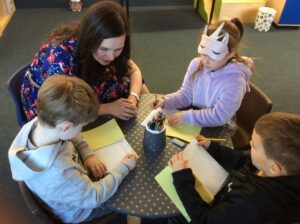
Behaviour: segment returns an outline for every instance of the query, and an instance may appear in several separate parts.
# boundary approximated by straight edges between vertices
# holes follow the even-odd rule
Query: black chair
[[[15,104],[16,109],[17,121],[19,126],[22,127],[26,122],[27,124],[27,120],[22,108],[20,92],[21,84],[22,86],[23,79],[29,66],[29,64],[22,67],[16,72],[11,76],[7,82],[7,88]]]
[[[40,224],[54,224],[61,223],[53,216],[49,214],[41,207],[39,203],[30,190],[22,180],[18,182],[21,193],[21,194],[28,208],[32,214],[38,218]],[[107,224],[113,220],[116,217],[117,213],[113,212],[88,222],[84,222],[84,223],[89,224]]]
[[[253,129],[256,121],[263,115],[271,112],[272,106],[272,102],[268,96],[261,90],[257,86],[252,83],[250,83],[251,92],[247,92],[244,97],[240,107],[236,113],[237,119],[237,130],[233,136],[232,141],[235,149],[240,150],[250,150],[250,142]]]

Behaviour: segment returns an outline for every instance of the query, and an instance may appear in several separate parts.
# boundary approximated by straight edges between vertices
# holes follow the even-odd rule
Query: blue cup
[[[164,125],[164,127],[161,131],[157,131],[151,130],[146,124],[145,132],[144,130],[144,135],[143,144],[144,150],[152,152],[157,152],[161,151],[165,148],[166,144],[166,129]]]

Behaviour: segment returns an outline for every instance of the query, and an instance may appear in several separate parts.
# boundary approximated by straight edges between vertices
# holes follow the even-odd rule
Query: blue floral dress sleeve
[[[57,42],[50,42],[42,45],[38,52],[35,56],[24,78],[24,80],[20,90],[21,98],[22,103],[25,114],[28,121],[34,118],[37,113],[36,108],[38,91],[40,87],[47,77],[57,74],[72,76],[76,76],[78,72],[77,54],[76,45],[76,39],[73,38],[67,41]]]

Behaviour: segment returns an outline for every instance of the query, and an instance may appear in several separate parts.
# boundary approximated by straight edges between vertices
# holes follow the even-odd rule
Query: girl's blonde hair
[[[243,26],[241,22],[238,18],[234,18],[230,20],[222,20],[209,25],[207,33],[207,35],[211,35],[219,26],[220,24],[224,22],[224,26],[222,30],[222,34],[224,33],[228,33],[229,35],[228,48],[230,54],[232,51],[236,51],[236,54],[227,62],[234,60],[234,61],[243,63],[248,66],[249,62],[239,55],[238,51],[238,47],[244,32]],[[199,65],[195,71],[193,72],[192,77],[194,77],[196,73],[200,72],[203,68],[203,63],[200,61]],[[251,70],[254,69],[251,66]]]
[[[38,93],[37,106],[37,110],[39,122],[43,124],[51,127],[55,127],[58,122],[65,121],[69,121],[76,125],[85,123],[89,123],[93,121],[97,118],[99,105],[97,96],[93,89],[85,82],[78,78],[74,77],[70,77],[63,75],[53,75],[45,80],[40,89]]]

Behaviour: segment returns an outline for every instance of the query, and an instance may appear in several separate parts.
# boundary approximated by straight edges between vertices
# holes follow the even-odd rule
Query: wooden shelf
[[[16,9],[15,8],[14,2],[13,0],[9,0],[10,6],[10,10],[8,13],[7,8],[5,2],[7,0],[0,0],[0,37],[1,37],[4,30],[10,20]]]
[[[212,20],[219,20],[223,18],[223,17],[228,18],[239,17],[242,22],[245,23],[254,23],[255,21],[259,6],[260,7],[265,6],[266,0],[215,0],[214,13]],[[194,0],[194,7],[197,8],[197,2],[198,4],[198,10],[196,9],[196,10],[202,17],[207,23],[208,19],[212,5],[213,0]]]

